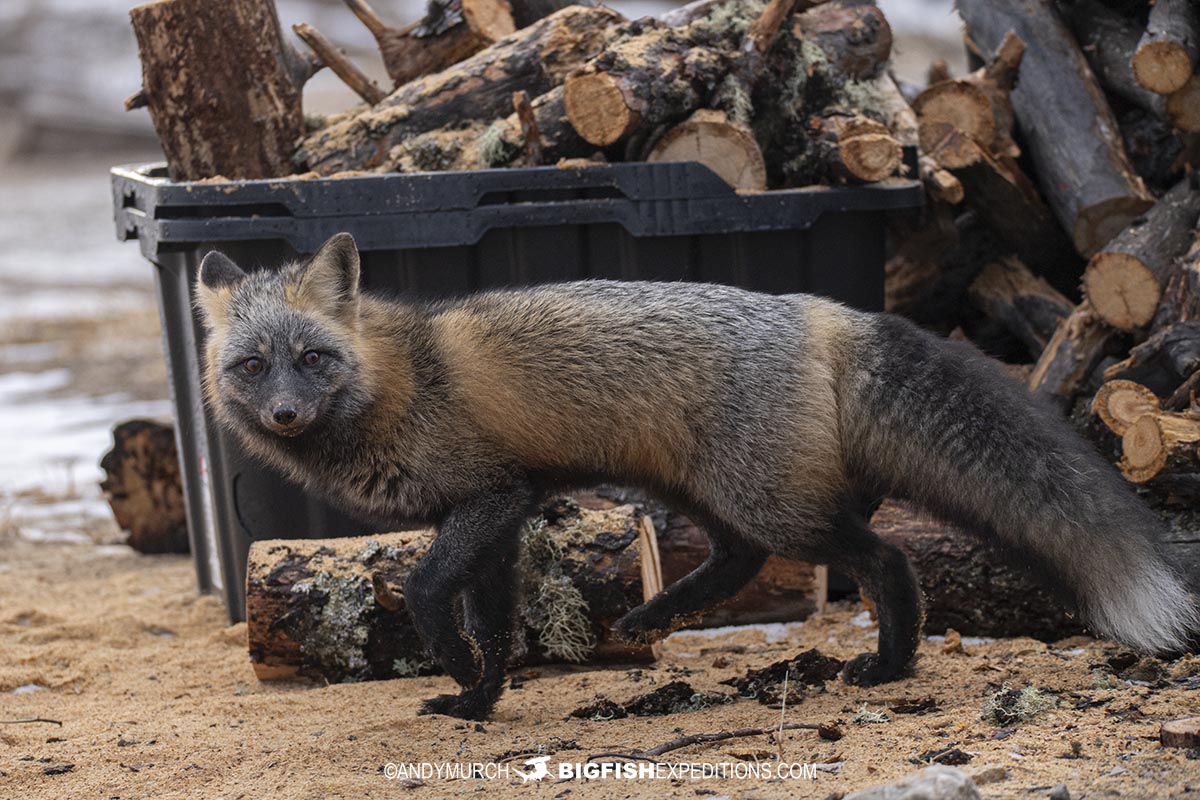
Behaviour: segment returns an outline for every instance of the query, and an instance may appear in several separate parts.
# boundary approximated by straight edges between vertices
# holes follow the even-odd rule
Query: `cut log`
[[[1198,227],[1195,236],[1187,253],[1179,259],[1172,271],[1156,312],[1153,327],[1157,329],[1177,322],[1200,320],[1200,227]]]
[[[1082,53],[1055,10],[1053,0],[962,0],[956,5],[967,26],[968,34],[982,57],[992,57],[1010,30],[1026,44],[1019,82],[1011,94],[1011,102],[1023,134],[1025,146],[1046,199],[1080,254],[1090,258],[1154,202],[1125,154],[1115,118]]]
[[[1160,730],[1160,741],[1163,746],[1168,747],[1188,748],[1192,749],[1200,748],[1200,717],[1183,718],[1162,723]]]
[[[1103,385],[1092,403],[1092,410],[1112,432],[1121,437],[1121,458],[1118,465],[1123,475],[1132,482],[1145,483],[1162,475],[1183,474],[1191,477],[1200,472],[1197,456],[1200,445],[1200,418],[1189,413],[1179,413],[1161,410],[1159,399],[1149,388],[1128,380],[1113,380]]]
[[[100,464],[106,475],[100,486],[120,528],[129,534],[127,544],[141,553],[188,553],[189,544],[181,479],[173,427],[146,420],[134,420],[118,424],[113,431],[114,445],[103,457]]]
[[[454,125],[506,117],[511,111],[512,92],[524,90],[532,97],[540,97],[602,50],[622,17],[609,9],[572,6],[520,31],[447,70],[404,84],[373,108],[346,114],[306,138],[295,157],[323,176],[346,170],[373,169],[383,164],[393,147],[416,135]]]
[[[142,66],[143,96],[167,160],[171,180],[183,181],[225,176],[247,179],[281,177],[297,171],[292,159],[296,141],[305,133],[301,89],[319,65],[303,56],[285,40],[272,0],[231,0],[219,4],[203,0],[160,0],[134,7],[130,12]]]
[[[1059,326],[1038,361],[1030,377],[1029,386],[1032,391],[1068,404],[1086,388],[1087,382],[1104,356],[1106,346],[1114,335],[1113,331],[1102,319],[1085,299]]]
[[[479,122],[466,127],[460,124],[412,136],[394,148],[377,168],[384,171],[411,172],[465,170],[523,165],[530,166],[525,127],[518,113],[514,112],[507,117],[486,126]],[[566,119],[562,87],[558,86],[530,102],[531,124],[536,126],[539,140],[541,164],[550,164],[575,159],[586,159],[596,153],[595,147],[581,139]]]
[[[1165,115],[1165,99],[1159,94],[1143,87],[1135,78],[1131,62],[1143,32],[1136,21],[1114,11],[1098,0],[1075,0],[1060,5],[1090,66],[1101,84],[1108,90],[1122,99],[1158,116]]]
[[[1035,276],[1014,256],[988,264],[970,286],[967,295],[971,302],[988,317],[998,322],[1024,343],[1035,358],[1041,355],[1052,338],[1059,324],[1073,312],[1073,305],[1043,279]]]
[[[919,173],[927,193],[934,199],[954,205],[962,202],[965,196],[965,190],[960,180],[950,172],[942,168],[931,156],[921,155],[919,159]]]
[[[1200,72],[1190,78],[1182,88],[1169,95],[1166,100],[1166,115],[1171,124],[1181,130],[1191,132],[1200,132]]]
[[[724,112],[700,109],[685,121],[666,132],[653,147],[646,160],[650,162],[671,161],[696,161],[703,164],[736,189],[748,191],[761,191],[767,189],[767,177],[764,159],[752,132],[747,126],[730,121]]]
[[[341,539],[258,541],[251,546],[247,576],[247,624],[252,665],[261,680],[303,675],[333,681],[392,678],[434,672],[409,617],[403,594],[404,580],[434,539],[430,530]],[[579,503],[563,498],[549,503],[525,529],[521,567],[523,598],[515,629],[514,662],[523,663],[570,660],[609,661],[650,660],[653,649],[617,641],[609,632],[615,619],[702,563],[707,555],[707,538],[685,518],[672,514],[664,531],[657,534],[649,516],[631,505]],[[707,626],[802,620],[824,605],[824,569],[774,558],[735,599],[698,617],[694,625]]]
[[[437,671],[427,659],[403,599],[404,581],[434,538],[428,530],[341,539],[256,541],[250,548],[247,576],[247,622],[251,660],[257,676],[263,680],[301,675],[334,681],[394,678]],[[650,648],[617,642],[609,633],[610,623],[646,598],[642,578],[642,514],[629,506],[603,511],[582,510],[569,501],[552,503],[526,530],[522,567],[524,591],[514,650],[527,661],[564,660],[648,660]]]
[[[945,81],[932,85],[919,94],[913,106],[928,135],[936,135],[935,123],[947,123],[968,136],[991,154],[1018,157],[1019,151],[1012,139],[1014,116],[1009,96],[1015,84],[1025,48],[1023,41],[1010,32],[1001,43],[994,58],[985,66],[963,79]],[[923,150],[932,151],[932,142],[922,141]]]
[[[643,133],[680,122],[706,103],[729,70],[727,55],[718,50],[692,45],[680,31],[646,17],[625,27],[625,36],[613,43],[581,73],[568,78],[564,86],[564,98],[568,119],[582,138],[595,146],[605,147],[627,139],[637,132]]]
[[[831,175],[840,180],[859,182],[876,182],[895,175],[902,163],[903,153],[901,145],[883,124],[859,115],[834,112],[810,120],[813,139],[823,145],[816,150]]]
[[[1200,470],[1200,465],[1197,461],[1197,445],[1200,441],[1200,420],[1181,414],[1163,412],[1158,414],[1146,414],[1135,421],[1122,436],[1122,456],[1118,466],[1125,477],[1133,483],[1144,483],[1164,473],[1180,473],[1193,474]]]
[[[1117,114],[1122,137],[1131,162],[1148,187],[1158,195],[1166,192],[1179,181],[1193,157],[1188,151],[1188,142],[1195,135],[1182,133],[1174,128],[1162,117],[1133,106],[1120,109]],[[1197,163],[1200,163],[1200,150],[1197,150]]]
[[[1170,275],[1171,266],[1193,241],[1196,221],[1200,213],[1200,194],[1191,176],[1181,181],[1143,217],[1137,220],[1091,258],[1084,276],[1084,290],[1097,313],[1111,325],[1127,331],[1146,326],[1153,318]]]
[[[915,567],[925,601],[924,630],[935,635],[951,627],[963,635],[1000,637],[1027,636],[1050,641],[1083,632],[1083,625],[1065,612],[1061,601],[1034,580],[1027,569],[1009,563],[997,552],[978,539],[918,515],[899,505],[887,502],[872,516],[871,527],[881,538],[905,552]]]
[[[1139,83],[1148,90],[1164,95],[1180,90],[1192,76],[1200,56],[1200,12],[1194,0],[1156,0],[1150,12],[1147,28],[1132,59],[1132,69]]]
[[[1153,391],[1135,382],[1127,380],[1110,380],[1101,386],[1092,401],[1092,413],[1097,415],[1112,432],[1118,435],[1124,435],[1135,421],[1146,415],[1156,413],[1160,410],[1160,401]]]
[[[294,32],[306,43],[323,65],[327,66],[352,90],[368,104],[374,105],[385,97],[386,93],[322,34],[310,25],[303,23],[293,25]]]
[[[872,4],[858,3],[853,0],[844,0],[820,5],[794,15],[793,19],[801,38],[816,46],[842,75],[853,80],[864,80],[876,76],[891,57],[893,38],[891,29],[882,11]]]
[[[1104,375],[1106,380],[1124,379],[1142,384],[1159,396],[1169,396],[1185,381],[1200,369],[1200,320],[1190,320],[1162,328],[1143,343],[1133,348],[1126,359],[1106,369]]]
[[[704,613],[690,628],[701,628],[794,621],[802,620],[823,609],[825,601],[826,571],[824,567],[771,556],[752,582],[729,601]],[[687,517],[668,512],[665,527],[658,533],[657,544],[661,566],[661,580],[664,586],[668,586],[683,577],[706,559],[709,551],[708,538]]]
[[[880,104],[884,122],[903,148],[915,148],[919,146],[919,122],[915,112],[892,75],[885,72],[876,79],[875,86],[880,98]]]

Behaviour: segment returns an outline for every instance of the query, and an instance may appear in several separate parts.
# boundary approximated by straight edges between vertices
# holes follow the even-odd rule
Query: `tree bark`
[[[871,519],[871,527],[881,538],[904,551],[915,567],[925,601],[924,629],[927,634],[941,634],[949,627],[965,635],[999,637],[1028,636],[1049,641],[1080,633],[1084,630],[1081,623],[1067,614],[1061,602],[1030,577],[1028,570],[1011,565],[996,551],[974,538],[945,525],[931,521],[891,502],[884,504]]]
[[[968,289],[968,298],[984,314],[1002,325],[1027,346],[1032,356],[1038,358],[1053,337],[1058,325],[1073,312],[1072,304],[1044,280],[1035,276],[1014,256],[987,265]]]
[[[852,0],[820,4],[793,16],[801,37],[817,46],[831,63],[848,79],[860,80],[875,77],[891,57],[893,38],[891,29],[882,11],[874,5],[857,3]]]
[[[1169,94],[1182,88],[1192,76],[1200,56],[1200,11],[1193,0],[1156,0],[1150,12],[1147,28],[1132,58],[1132,68],[1138,82],[1147,89],[1162,94]]]
[[[318,66],[285,41],[272,0],[230,0],[221,4],[200,0],[161,0],[134,7],[130,12],[142,66],[143,84],[141,93],[164,151],[172,181],[186,181],[225,176],[247,179],[282,177],[296,172],[292,157],[296,142],[303,134],[302,87]]]
[[[767,187],[766,167],[761,151],[749,127],[730,121],[724,112],[702,109],[695,112],[688,119],[669,130],[655,143],[646,160],[650,162],[669,161],[696,161],[703,164],[736,189],[747,191],[764,191]]]
[[[1197,219],[1200,215],[1200,192],[1190,176],[1177,184],[1142,218],[1137,220],[1091,258],[1084,275],[1084,290],[1099,315],[1114,327],[1128,331],[1146,326],[1152,321],[1170,275],[1172,265],[1193,240]]]
[[[1137,22],[1112,10],[1098,0],[1074,0],[1061,6],[1081,48],[1100,83],[1109,91],[1147,111],[1160,116],[1165,115],[1165,100],[1162,95],[1144,88],[1135,78],[1131,62],[1142,34]]]
[[[320,174],[327,175],[342,171],[377,168],[389,158],[389,151],[415,135],[473,121],[502,119],[511,113],[512,92],[524,90],[533,98],[547,93],[603,49],[622,17],[606,8],[569,7],[530,26],[446,70],[402,85],[372,109],[350,112],[304,139],[296,158]]]
[[[1086,299],[1060,324],[1034,368],[1029,381],[1030,389],[1041,395],[1054,398],[1068,404],[1084,390],[1087,381],[1104,356],[1106,347],[1114,334]]]
[[[1008,32],[1013,31],[1026,45],[1019,82],[1011,95],[1012,106],[1023,131],[1025,145],[1047,200],[1080,254],[1089,258],[1154,202],[1125,154],[1116,121],[1079,48],[1049,0],[959,0],[958,9],[966,23],[969,36],[984,57],[993,55]]]
[[[1126,359],[1106,369],[1104,374],[1105,380],[1123,379],[1137,382],[1147,387],[1160,396],[1170,396],[1185,381],[1200,369],[1200,319],[1178,323],[1158,330],[1146,341],[1132,349]]]
[[[106,475],[100,486],[112,510],[118,526],[129,533],[127,544],[141,553],[188,553],[189,547],[184,501],[174,433],[172,426],[145,420],[134,420],[118,424],[113,431],[114,445],[103,457],[100,464]]]

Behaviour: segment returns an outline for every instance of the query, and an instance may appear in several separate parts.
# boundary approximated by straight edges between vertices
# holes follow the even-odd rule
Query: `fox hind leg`
[[[614,624],[614,632],[624,640],[646,643],[660,639],[704,610],[736,595],[759,571],[767,555],[765,551],[747,542],[721,525],[709,523],[704,526],[710,541],[710,554],[701,565],[640,606],[631,610]]]
[[[837,519],[831,551],[821,560],[856,580],[864,593],[874,601],[879,625],[878,652],[858,655],[846,665],[843,675],[848,684],[868,686],[895,680],[902,676],[915,654],[923,621],[922,600],[915,573],[907,556],[896,547],[883,541],[869,528],[863,515],[853,511],[844,511]]]

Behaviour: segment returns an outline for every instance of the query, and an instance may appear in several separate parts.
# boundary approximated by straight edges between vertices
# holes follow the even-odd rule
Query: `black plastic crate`
[[[378,531],[305,495],[299,488],[245,455],[235,441],[217,429],[203,407],[199,375],[204,332],[193,314],[193,281],[203,255],[216,248],[247,268],[275,268],[316,249],[335,232],[350,231],[361,249],[365,289],[441,297],[483,288],[589,278],[704,281],[730,284],[771,293],[813,292],[865,309],[882,308],[886,211],[921,205],[920,185],[910,181],[849,188],[821,188],[738,194],[703,165],[688,162],[349,177],[338,179],[171,183],[162,164],[118,167],[111,172],[118,238],[138,239],[144,256],[155,264],[166,353],[169,364],[190,538],[201,590],[223,591],[232,621],[244,618],[245,559],[252,540],[365,534]]]

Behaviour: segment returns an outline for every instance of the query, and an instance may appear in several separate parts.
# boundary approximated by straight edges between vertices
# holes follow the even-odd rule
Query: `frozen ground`
[[[109,155],[87,159],[23,162],[0,167],[0,532],[33,538],[108,539],[116,534],[99,489],[99,459],[111,442],[110,431],[114,423],[136,416],[166,417],[169,413],[165,375],[159,343],[152,269],[134,246],[117,243],[112,229],[107,170]]]

